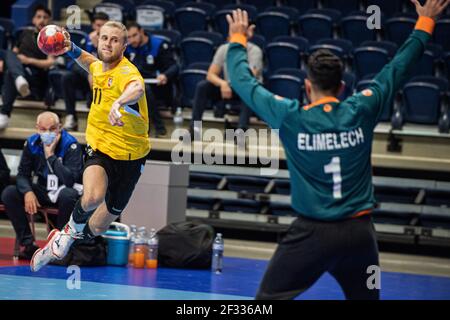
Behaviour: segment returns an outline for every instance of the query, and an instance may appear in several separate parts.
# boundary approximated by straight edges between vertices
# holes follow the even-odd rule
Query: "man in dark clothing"
[[[173,83],[178,73],[178,66],[176,62],[172,51],[169,45],[160,38],[146,34],[143,28],[138,23],[131,23],[127,26],[128,34],[128,46],[125,54],[133,64],[137,66],[144,79],[157,79],[157,84],[146,84],[146,92],[148,111],[150,119],[155,129],[156,136],[163,136],[167,133],[157,107],[158,100],[162,100],[167,104],[173,106]]]
[[[47,85],[47,72],[55,63],[55,57],[45,55],[38,47],[36,40],[39,31],[49,23],[51,16],[50,10],[39,4],[35,9],[32,21],[33,27],[22,32],[12,51],[5,50],[4,61],[5,67],[3,93],[2,91],[3,106],[0,112],[0,130],[6,128],[8,125],[14,102],[18,93],[23,96],[29,95],[31,87],[31,92],[36,99],[43,99]]]
[[[64,130],[61,130],[58,116],[51,112],[44,112],[37,117],[37,133],[28,138],[25,143],[18,170],[16,185],[9,186],[3,192],[1,197],[20,243],[24,247],[18,258],[30,259],[37,248],[34,242],[33,236],[29,227],[26,214],[35,215],[41,205],[47,206],[56,204],[59,210],[57,218],[56,227],[61,229],[68,221],[79,195],[79,191],[74,189],[74,184],[80,180],[83,166],[83,152],[76,139]]]

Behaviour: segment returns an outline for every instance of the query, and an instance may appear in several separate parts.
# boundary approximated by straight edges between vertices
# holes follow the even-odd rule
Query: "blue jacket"
[[[46,160],[45,157],[42,143],[39,134],[35,134],[31,136],[26,140],[23,151],[18,170],[16,186],[19,192],[23,194],[32,190],[31,183],[36,183],[46,188],[47,186],[47,176],[50,171],[48,165],[50,165],[54,173],[58,178],[60,186],[64,185],[68,187],[72,187],[74,183],[80,181],[83,167],[83,152],[75,137],[71,136],[66,130],[61,130],[61,138],[55,150],[55,154]],[[35,176],[38,181],[33,181]]]

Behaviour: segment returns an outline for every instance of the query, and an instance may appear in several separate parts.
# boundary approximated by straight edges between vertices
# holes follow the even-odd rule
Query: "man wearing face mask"
[[[9,186],[3,192],[1,198],[6,208],[6,213],[11,221],[22,248],[19,258],[30,260],[37,248],[35,243],[28,222],[26,214],[35,215],[41,206],[57,206],[59,211],[56,223],[57,228],[62,228],[68,221],[75,204],[79,197],[78,191],[73,188],[75,183],[80,180],[83,166],[83,156],[82,149],[75,138],[66,131],[61,129],[58,116],[51,112],[43,112],[38,116],[36,125],[37,133],[28,138],[25,143],[18,170],[16,185]]]

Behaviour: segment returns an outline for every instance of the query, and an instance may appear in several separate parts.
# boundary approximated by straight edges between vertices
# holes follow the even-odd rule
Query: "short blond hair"
[[[127,44],[128,36],[128,34],[126,26],[120,22],[116,21],[108,21],[101,27],[110,27],[119,29],[124,34],[123,38],[124,40],[124,44]]]

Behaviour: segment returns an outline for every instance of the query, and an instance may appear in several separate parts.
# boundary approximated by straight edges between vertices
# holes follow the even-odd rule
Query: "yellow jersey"
[[[149,124],[147,104],[145,93],[135,105],[126,106],[121,108],[123,127],[112,126],[107,118],[112,105],[122,94],[127,85],[132,81],[140,81],[145,87],[143,79],[137,68],[126,58],[124,57],[117,66],[109,71],[103,72],[102,67],[102,61],[96,61],[90,65],[90,72],[93,77],[93,98],[88,118],[86,137],[87,142],[94,150],[98,150],[116,160],[134,160],[142,158],[146,156],[150,150],[150,143],[148,135]]]

